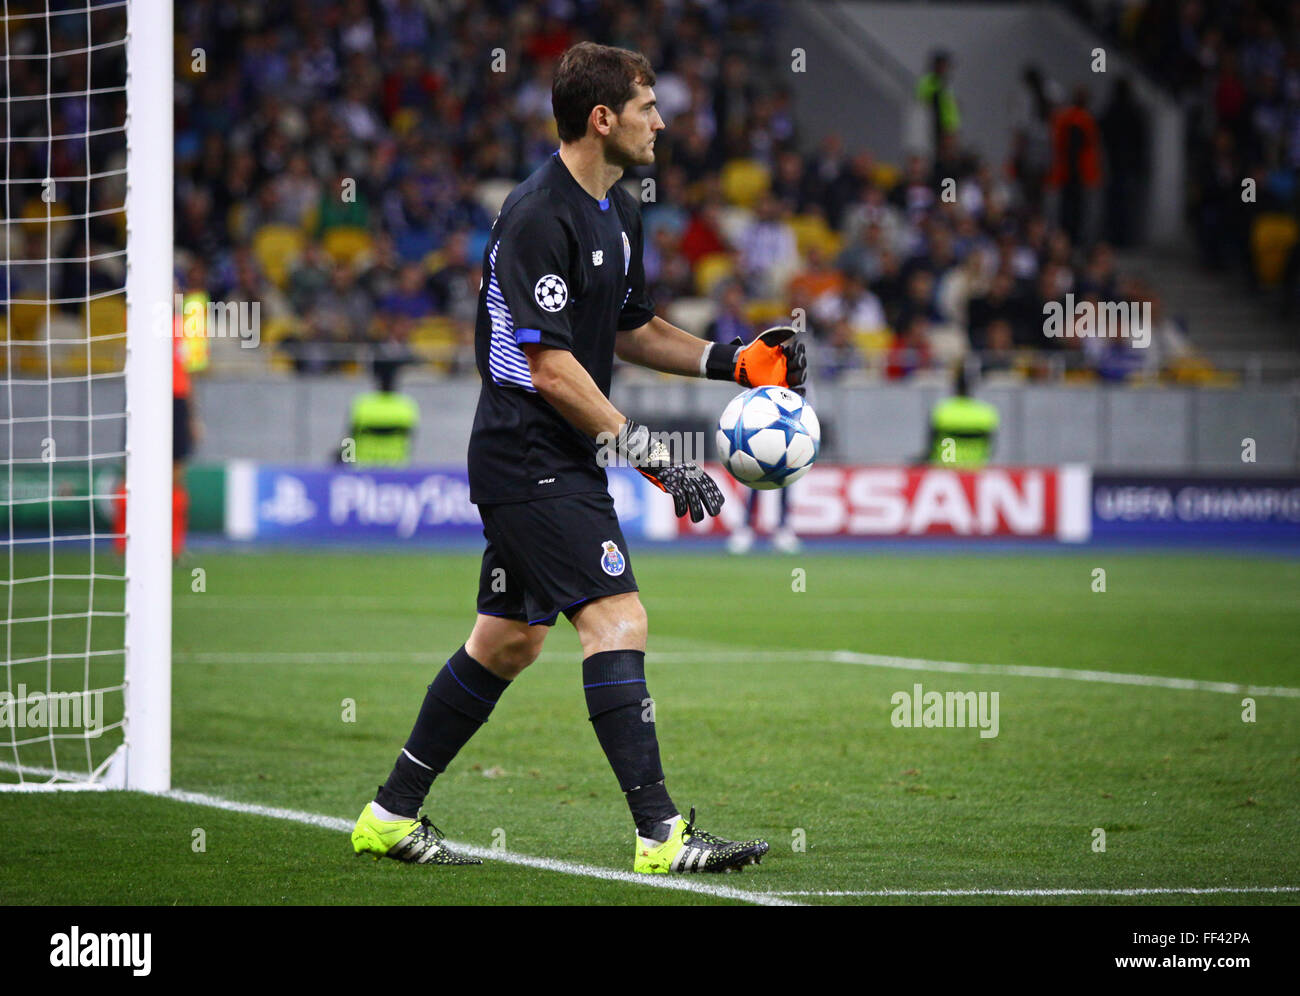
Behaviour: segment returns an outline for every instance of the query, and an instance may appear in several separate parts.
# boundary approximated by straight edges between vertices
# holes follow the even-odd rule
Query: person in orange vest
[[[1096,121],[1088,109],[1088,91],[1083,85],[1074,90],[1072,102],[1054,113],[1051,122],[1052,165],[1047,178],[1047,186],[1058,199],[1060,224],[1075,245],[1086,245],[1090,234],[1095,196],[1102,183],[1100,135]]]
[[[189,497],[185,481],[186,463],[197,441],[199,426],[193,402],[191,377],[187,367],[181,316],[176,316],[174,326],[172,383],[173,411],[172,553],[174,561],[183,554],[188,525]],[[117,551],[124,556],[126,545],[126,494],[124,484],[119,487],[116,496],[116,513],[114,545]]]

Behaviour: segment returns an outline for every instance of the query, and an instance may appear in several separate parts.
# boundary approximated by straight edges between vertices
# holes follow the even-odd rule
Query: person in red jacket
[[[173,559],[177,559],[183,554],[188,525],[189,497],[185,481],[185,466],[197,439],[198,423],[193,404],[191,378],[184,359],[181,329],[181,316],[176,316],[174,329],[172,386],[173,390],[173,426],[172,545]],[[124,484],[117,489],[115,505],[114,545],[117,552],[124,555],[126,546],[126,494]]]
[[[1088,91],[1081,85],[1074,92],[1072,102],[1054,113],[1051,122],[1052,165],[1047,179],[1047,187],[1058,197],[1060,224],[1075,245],[1087,245],[1095,196],[1102,183],[1100,133],[1095,119],[1088,109]]]

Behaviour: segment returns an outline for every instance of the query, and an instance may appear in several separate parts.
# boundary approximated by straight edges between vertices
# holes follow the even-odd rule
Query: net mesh
[[[6,459],[2,508],[7,534],[3,585],[5,654],[0,681],[0,782],[89,781],[100,775],[123,738],[125,584],[117,500],[125,459],[126,247],[126,1],[17,3],[4,0],[2,48],[5,126],[3,287],[4,335],[0,441]]]

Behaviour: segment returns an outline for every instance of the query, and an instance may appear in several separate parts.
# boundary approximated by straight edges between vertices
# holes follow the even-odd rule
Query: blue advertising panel
[[[236,517],[248,525],[237,530],[239,538],[301,542],[415,542],[481,539],[481,520],[469,497],[468,473],[461,467],[382,469],[309,468],[278,465],[257,465],[246,499],[253,506]],[[635,471],[613,468],[609,469],[610,487],[624,532],[629,536],[643,536],[648,483]],[[237,488],[230,500],[239,501]]]
[[[1300,543],[1300,478],[1118,476],[1098,474],[1093,477],[1093,539],[1104,540],[1273,541],[1284,543]]]

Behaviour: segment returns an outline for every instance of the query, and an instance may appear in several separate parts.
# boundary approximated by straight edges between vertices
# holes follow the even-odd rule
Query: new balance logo
[[[603,250],[592,251],[592,261],[593,265],[598,266],[603,265]]]

